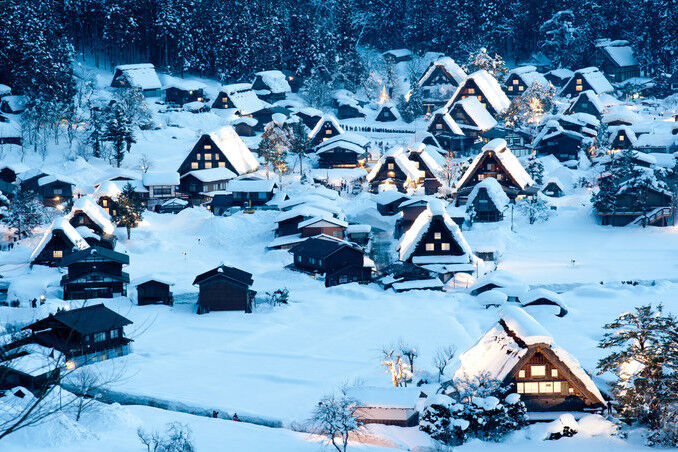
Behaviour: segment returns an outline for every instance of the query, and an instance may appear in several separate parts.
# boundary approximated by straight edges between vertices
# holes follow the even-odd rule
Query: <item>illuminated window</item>
[[[425,247],[426,251],[434,251],[435,247],[433,243],[426,243]]]
[[[440,130],[441,128],[442,130],[443,126],[441,123],[437,123],[436,125],[436,129]]]
[[[468,88],[467,91],[468,94],[475,94],[475,89],[473,88]]]
[[[523,393],[524,391],[524,383],[517,383],[517,392],[519,393]]]
[[[442,243],[441,245],[441,249],[444,251],[449,251],[450,249],[450,243]]]
[[[204,160],[211,160],[212,158],[212,154],[204,154]]]
[[[582,83],[582,79],[578,78],[576,81],[577,86],[578,85],[581,85]]]
[[[512,81],[513,85],[517,85],[519,84],[519,80],[517,79],[515,79]]]
[[[576,91],[580,92],[581,91],[583,90],[583,86],[581,85],[577,85],[576,87]]]
[[[562,386],[560,381],[558,381],[553,383],[553,392],[556,393],[561,393],[562,391]]]
[[[217,153],[215,154],[214,155],[214,160],[219,160],[219,154]]]
[[[524,89],[524,87],[522,86],[520,86],[518,87],[519,91],[523,91]]]
[[[225,162],[221,161],[219,162],[218,163],[218,167],[225,167]]]
[[[325,133],[327,134],[325,135],[330,135],[332,134],[332,130],[331,129],[327,129]]]
[[[209,144],[205,144],[204,147],[205,150],[209,150],[211,149],[211,145]]]
[[[193,93],[193,92],[191,89],[189,92],[189,95],[192,95]]]
[[[191,164],[191,168],[194,169],[198,169],[199,167],[199,163],[197,162],[192,162]]]
[[[568,387],[568,392],[570,393],[574,393],[574,390],[571,386],[569,389]]]
[[[624,141],[625,138],[624,135],[619,135],[619,141]]]
[[[57,250],[53,251],[53,257],[56,258],[62,258],[63,256],[63,251],[61,250]]]
[[[553,382],[539,382],[539,392],[542,393],[553,393]]]
[[[212,168],[212,162],[205,162],[205,168],[207,169]]]
[[[106,199],[102,199],[102,205],[103,207],[107,207],[108,205],[108,200]]]
[[[536,382],[528,382],[524,383],[524,393],[533,394],[539,393],[538,392],[538,383]]]
[[[551,369],[551,376],[554,377],[558,377],[558,370],[554,368],[555,369]]]
[[[534,365],[532,366],[531,367],[531,376],[545,376],[546,374],[546,366],[544,365]]]
[[[513,90],[513,86],[509,86],[508,89],[508,91],[512,92]]]
[[[435,232],[434,235],[434,239],[436,240],[440,240],[441,238],[441,233],[439,232]]]
[[[521,378],[524,378],[525,376],[525,370],[519,370],[518,376]]]
[[[387,169],[392,170],[394,169],[394,163],[388,163],[387,168]]]

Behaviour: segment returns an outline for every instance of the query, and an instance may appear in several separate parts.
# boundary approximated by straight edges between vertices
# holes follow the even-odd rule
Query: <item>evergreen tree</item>
[[[116,163],[117,167],[120,167],[125,155],[125,151],[129,152],[129,148],[134,141],[134,136],[129,119],[125,117],[123,109],[117,104],[114,104],[111,112],[108,116],[105,132],[103,137],[104,141],[111,141],[114,153],[113,157]]]
[[[662,415],[678,401],[678,323],[673,315],[665,314],[661,304],[655,308],[650,304],[638,307],[632,312],[628,312],[619,316],[612,322],[604,326],[607,331],[599,343],[599,347],[612,350],[610,354],[598,362],[599,373],[612,372],[618,377],[612,389],[616,401],[615,408],[626,423],[639,423],[656,432],[662,428]]]
[[[17,237],[22,238],[26,236],[36,227],[46,222],[48,218],[46,210],[35,192],[26,188],[22,185],[4,211],[4,216],[1,221],[10,228],[14,229],[14,233]]]
[[[543,165],[540,160],[533,155],[531,155],[528,161],[526,168],[525,168],[527,172],[537,185],[541,185],[543,183],[544,169]]]
[[[117,214],[114,219],[118,225],[126,228],[127,234],[127,238],[131,239],[131,228],[136,227],[143,218],[143,213],[145,209],[144,202],[141,196],[135,191],[133,186],[128,183],[123,188],[116,201],[117,207]]]
[[[298,156],[299,160],[299,169],[300,175],[303,175],[303,157],[309,148],[310,144],[308,137],[308,130],[304,124],[300,121],[297,121],[291,124],[291,129],[289,133],[289,153]]]

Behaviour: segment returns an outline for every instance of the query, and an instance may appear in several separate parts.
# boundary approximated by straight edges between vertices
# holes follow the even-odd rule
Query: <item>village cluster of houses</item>
[[[116,66],[111,87],[140,89],[147,98],[163,97],[165,111],[183,109],[197,114],[209,109],[230,111],[230,125],[200,135],[175,172],[118,172],[88,188],[80,187],[70,179],[16,163],[0,167],[0,191],[11,198],[21,187],[35,191],[45,205],[61,210],[31,254],[29,264],[63,268],[63,300],[86,300],[127,296],[129,286],[134,287],[138,305],[173,304],[172,282],[150,274],[131,278],[125,271],[130,256],[116,250],[115,222],[123,189],[129,184],[150,211],[172,214],[199,205],[220,216],[239,210],[254,214],[258,209],[276,210],[274,239],[266,245],[267,250],[287,250],[292,258],[288,268],[323,280],[326,288],[342,284],[376,282],[386,290],[402,291],[464,287],[485,308],[502,308],[501,320],[461,357],[460,375],[488,374],[512,386],[533,412],[599,409],[606,404],[602,394],[576,360],[554,344],[552,338],[526,311],[535,306],[553,306],[557,316],[567,315],[567,308],[556,292],[533,288],[490,269],[496,253],[488,248],[472,249],[461,230],[474,222],[501,222],[517,202],[538,197],[555,198],[570,194],[577,186],[573,170],[584,157],[604,170],[622,149],[633,149],[636,166],[650,170],[666,164],[649,154],[678,151],[678,115],[643,114],[636,105],[614,97],[619,85],[640,77],[640,68],[627,42],[607,40],[597,47],[592,67],[575,70],[550,68],[543,55],[510,72],[502,84],[484,69],[469,74],[450,57],[436,56],[417,81],[423,93],[425,131],[403,121],[395,104],[386,98],[373,106],[345,89],[333,92],[331,112],[301,105],[289,95],[298,90],[302,82],[284,71],[259,71],[252,82],[223,85],[212,99],[203,82],[158,75],[151,63]],[[60,311],[30,325],[0,346],[0,368],[7,370],[4,385],[38,388],[59,377],[51,364],[63,358],[66,369],[130,353],[130,340],[123,333],[130,321],[99,303],[78,309]],[[307,192],[289,196],[274,179],[262,177],[256,152],[257,138],[268,123],[282,124],[291,120],[302,122],[308,131],[308,154],[317,171]],[[222,265],[195,276],[193,284],[198,287],[197,312],[230,311],[252,312],[256,296],[253,275],[245,269]],[[329,171],[355,169],[339,188],[349,182],[369,192],[385,224],[393,224],[394,260],[378,269],[373,259],[373,225],[352,221],[343,210]],[[501,125],[512,100],[537,84],[556,87],[561,107],[556,113],[544,115],[533,133]],[[642,217],[651,224],[666,225],[674,213],[673,198],[664,189],[649,187],[648,208],[656,211],[650,219],[620,202],[615,212],[598,212],[603,224],[626,225]],[[423,390],[418,390],[407,400],[399,404],[364,403],[364,421],[412,426]],[[12,95],[10,88],[0,84],[0,145],[21,145],[21,134],[14,117],[24,109],[25,97]],[[551,162],[541,183],[537,183],[525,167],[529,153]],[[385,60],[395,64],[409,61],[413,54],[402,49],[384,53]],[[377,389],[362,399],[379,398]],[[399,137],[396,144],[386,138],[390,135]],[[610,150],[599,156],[598,148]]]

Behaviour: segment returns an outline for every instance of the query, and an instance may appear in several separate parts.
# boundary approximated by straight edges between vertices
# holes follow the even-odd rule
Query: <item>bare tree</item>
[[[415,346],[410,345],[405,343],[401,341],[398,346],[401,355],[406,359],[409,366],[409,371],[414,375],[414,363],[415,359],[419,356]]]
[[[146,432],[142,427],[137,430],[137,434],[142,444],[146,447],[148,452],[194,452],[195,448],[193,444],[191,429],[187,425],[176,422],[166,424],[166,429],[164,435],[157,431]]]
[[[341,396],[330,395],[323,398],[318,404],[314,410],[312,416],[309,421],[310,426],[309,430],[325,437],[327,442],[333,446],[338,452],[346,452],[350,435],[359,431],[362,426],[362,422],[357,417],[356,412],[359,405],[357,401],[348,397],[343,390]]]
[[[451,345],[442,347],[437,351],[433,358],[433,363],[438,371],[438,382],[441,382],[447,367],[454,358],[456,351],[456,347]]]
[[[381,364],[386,368],[386,372],[390,374],[392,381],[394,387],[405,386],[408,378],[411,374],[408,372],[407,365],[403,362],[401,354],[392,348],[385,347],[382,351],[382,359]]]
[[[116,366],[108,366],[104,369],[90,366],[85,366],[75,369],[62,384],[63,387],[73,393],[77,396],[73,403],[74,416],[76,421],[79,421],[82,415],[92,410],[101,397],[102,390],[114,383],[120,382],[124,376],[124,366],[118,366],[116,362]]]

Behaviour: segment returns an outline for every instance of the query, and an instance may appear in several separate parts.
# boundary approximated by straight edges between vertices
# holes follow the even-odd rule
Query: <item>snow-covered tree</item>
[[[533,224],[539,222],[543,222],[548,220],[552,212],[547,202],[542,198],[540,192],[532,197],[523,199],[516,204],[516,208],[528,219],[529,224]]]
[[[303,159],[309,147],[310,143],[308,136],[308,128],[300,121],[296,121],[290,126],[288,134],[289,150],[290,154],[298,156],[299,162],[299,169],[300,175],[303,175]]]
[[[128,240],[131,238],[131,229],[136,226],[141,222],[145,208],[143,199],[134,189],[132,185],[128,183],[123,188],[121,193],[116,201],[117,207],[117,213],[115,220],[118,225],[126,228]]]
[[[483,47],[469,55],[467,65],[469,72],[478,71],[476,70],[484,69],[496,78],[501,83],[503,83],[509,71],[503,59],[500,55],[496,54],[494,56],[490,55],[485,47]]]
[[[131,145],[135,140],[133,131],[130,119],[125,115],[125,111],[118,104],[114,104],[110,113],[107,117],[107,122],[103,137],[103,140],[111,142],[113,150],[113,158],[117,166],[120,167],[126,152],[129,152]]]
[[[613,321],[604,326],[606,331],[598,346],[611,352],[598,362],[599,373],[610,372],[616,375],[617,379],[612,390],[615,397],[614,405],[622,420],[628,423],[638,423],[644,425],[657,434],[666,427],[664,415],[675,410],[675,405],[678,401],[678,323],[673,315],[665,313],[661,304],[655,308],[650,304],[636,307],[634,311],[623,313]]]
[[[515,128],[536,128],[545,114],[553,113],[556,107],[555,98],[555,88],[550,84],[546,86],[535,82],[525,90],[523,94],[512,99],[509,107],[503,115],[503,118],[507,126]]]
[[[525,168],[527,172],[537,185],[541,185],[543,182],[544,171],[544,167],[540,160],[535,156],[531,155]]]
[[[363,423],[357,418],[356,413],[359,403],[342,392],[340,395],[331,395],[323,397],[317,404],[309,421],[309,426],[312,431],[325,437],[327,442],[331,445],[339,452],[346,452],[348,445],[349,436],[359,430]]]
[[[581,60],[582,53],[579,48],[580,42],[580,31],[575,24],[575,14],[570,10],[563,10],[557,12],[548,20],[539,27],[539,31],[541,36],[540,45],[541,50],[552,59],[555,65],[563,67],[571,67]]]
[[[26,188],[22,185],[4,212],[4,216],[1,221],[10,228],[13,229],[16,236],[21,238],[26,236],[36,227],[46,222],[49,218],[47,211],[39,199],[37,194],[31,190]]]

